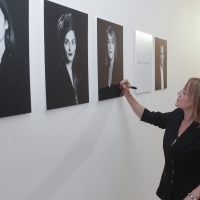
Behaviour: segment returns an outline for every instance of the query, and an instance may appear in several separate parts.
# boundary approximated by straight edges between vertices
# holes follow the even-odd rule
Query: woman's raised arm
[[[132,95],[130,92],[129,88],[126,86],[130,86],[130,85],[129,81],[125,79],[126,80],[122,80],[120,83],[120,86],[128,102],[133,110],[137,116],[141,119],[143,113],[145,108],[138,102],[136,100]]]

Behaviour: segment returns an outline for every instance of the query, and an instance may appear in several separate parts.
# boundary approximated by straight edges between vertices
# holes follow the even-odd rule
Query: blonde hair
[[[108,38],[108,35],[112,36],[113,38],[114,43],[115,47],[114,58],[114,62],[117,58],[117,42],[115,33],[112,27],[110,26],[108,26],[106,30],[106,38]],[[108,65],[108,48],[106,45],[106,52],[105,56],[106,54],[105,61],[105,65]],[[107,43],[107,40],[106,41]]]
[[[187,82],[184,88],[185,89],[187,90],[189,98],[192,98],[193,103],[192,112],[192,117],[199,125],[200,128],[200,78],[190,78]]]

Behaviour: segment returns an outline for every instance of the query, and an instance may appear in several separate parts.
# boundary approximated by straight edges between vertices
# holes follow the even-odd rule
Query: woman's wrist
[[[131,96],[132,96],[130,91],[131,90],[127,89],[126,90],[124,93],[125,97],[127,97],[127,98]]]

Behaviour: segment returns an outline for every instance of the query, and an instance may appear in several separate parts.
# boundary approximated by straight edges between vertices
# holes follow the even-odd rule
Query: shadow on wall
[[[93,151],[96,142],[101,134],[102,131],[107,120],[107,116],[109,116],[109,113],[112,107],[113,101],[108,100],[104,105],[104,109],[101,108],[103,107],[98,107],[91,121],[83,133],[79,140],[61,163],[52,173],[40,186],[36,191],[29,196],[26,200],[49,200],[50,198],[59,187],[61,185],[67,180],[70,176],[90,155]],[[96,129],[94,128],[93,124],[96,124]]]

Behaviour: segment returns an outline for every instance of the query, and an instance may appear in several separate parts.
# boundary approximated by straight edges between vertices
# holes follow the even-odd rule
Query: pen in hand
[[[131,86],[126,86],[127,88],[136,89],[137,89],[137,87]]]

